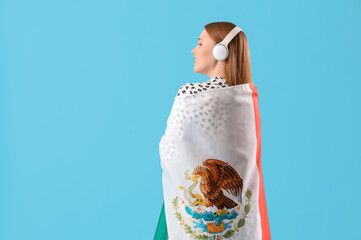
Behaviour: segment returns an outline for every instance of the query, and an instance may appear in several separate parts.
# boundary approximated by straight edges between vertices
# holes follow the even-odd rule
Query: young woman
[[[267,211],[261,164],[261,131],[257,89],[252,82],[250,57],[247,39],[243,31],[233,23],[227,22],[213,22],[205,26],[198,40],[198,44],[192,51],[195,59],[194,66],[194,71],[208,76],[210,80],[199,83],[186,83],[179,88],[167,124],[167,128],[160,142],[159,147],[161,160],[164,200],[154,240],[168,239],[173,240],[198,239],[240,239],[267,240],[271,239]]]

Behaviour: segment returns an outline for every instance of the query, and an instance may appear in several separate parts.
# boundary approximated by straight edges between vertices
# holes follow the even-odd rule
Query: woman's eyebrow
[[[200,38],[198,38],[198,40],[203,40]]]

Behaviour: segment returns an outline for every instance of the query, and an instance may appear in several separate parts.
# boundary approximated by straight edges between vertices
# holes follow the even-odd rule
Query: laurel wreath
[[[179,200],[178,196],[173,199],[172,204],[173,202],[173,209],[175,209],[175,215],[177,219],[180,223],[180,225],[184,225],[184,228],[185,232],[196,239],[203,240],[211,240],[216,238],[216,235],[212,236],[208,236],[204,234],[199,233],[198,235],[195,230],[193,232],[190,225],[184,222],[184,219],[181,214],[178,210],[179,206],[180,208]],[[247,216],[250,211],[251,206],[250,202],[252,201],[251,196],[252,198],[252,193],[248,188],[245,194],[247,198],[246,201],[248,202],[244,207],[244,212],[242,213],[243,217],[236,223],[238,224],[233,225],[234,229],[227,230],[226,233],[222,235],[218,235],[219,239],[229,238],[233,236],[236,231],[239,232],[239,228],[243,227],[245,224]]]

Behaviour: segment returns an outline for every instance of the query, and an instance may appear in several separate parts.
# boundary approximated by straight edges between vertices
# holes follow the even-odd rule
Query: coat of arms
[[[239,217],[242,203],[243,180],[238,174],[233,167],[226,162],[215,159],[209,159],[203,162],[203,166],[197,166],[190,176],[189,170],[185,170],[185,178],[193,182],[189,187],[179,186],[183,193],[184,199],[176,197],[172,201],[175,211],[175,215],[181,225],[184,225],[185,232],[196,239],[220,239],[229,238],[244,225],[251,206],[250,204],[251,200],[252,192],[248,189],[245,194],[247,203],[244,206],[243,217]],[[178,210],[180,204],[179,199],[189,217],[189,223],[187,223]],[[237,203],[225,195],[223,189],[237,198]],[[193,190],[199,185],[200,194],[194,194]],[[214,206],[219,210],[213,212],[208,209]],[[202,209],[207,208],[207,210]]]

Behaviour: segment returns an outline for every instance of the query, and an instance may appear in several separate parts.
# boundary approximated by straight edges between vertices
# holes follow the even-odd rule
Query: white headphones
[[[237,26],[233,28],[221,42],[216,44],[213,48],[212,53],[215,59],[221,61],[223,61],[227,59],[229,54],[228,47],[227,47],[230,41],[241,31],[243,31],[238,27]]]

